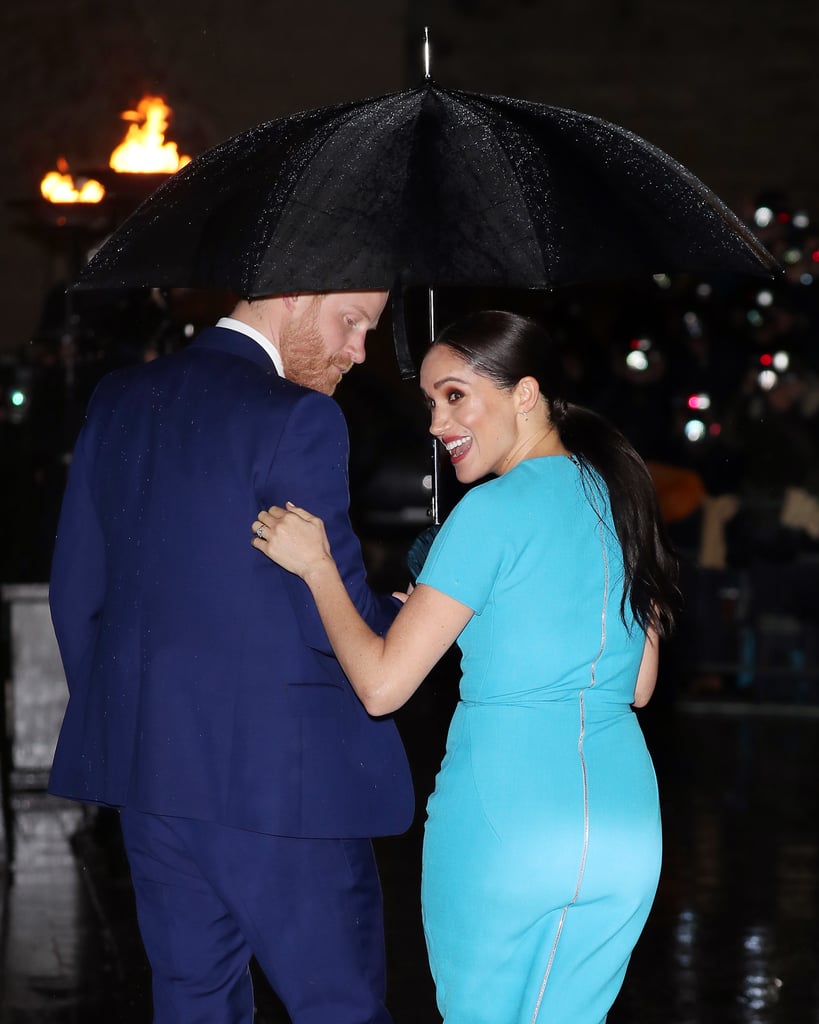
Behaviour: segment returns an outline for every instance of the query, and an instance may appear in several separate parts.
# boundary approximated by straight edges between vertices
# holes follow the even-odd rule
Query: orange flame
[[[121,172],[151,173],[156,172],[173,173],[190,161],[190,156],[179,156],[176,143],[166,142],[164,137],[171,111],[162,98],[157,96],[145,96],[139,103],[136,111],[130,110],[122,113],[122,119],[131,122],[123,142],[112,152],[109,163],[114,170]]]
[[[99,203],[105,195],[105,189],[99,182],[93,179],[80,179],[76,181],[68,172],[68,164],[64,158],[60,157],[57,161],[58,170],[49,172],[41,181],[40,188],[42,196],[53,203]]]

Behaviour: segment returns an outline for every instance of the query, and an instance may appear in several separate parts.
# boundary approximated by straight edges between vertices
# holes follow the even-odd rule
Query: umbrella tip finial
[[[424,28],[424,45],[423,49],[424,61],[424,76],[426,80],[430,80],[430,52],[429,29],[426,25]]]

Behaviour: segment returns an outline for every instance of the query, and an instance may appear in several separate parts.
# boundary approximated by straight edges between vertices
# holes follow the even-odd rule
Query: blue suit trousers
[[[391,1024],[385,1005],[385,964],[381,891],[370,839],[309,839],[274,836],[196,820],[148,814],[125,808],[121,810],[121,825],[135,891],[140,930],[152,969],[155,1024],[252,1024],[253,994],[247,963],[253,954],[291,1016],[292,1024]]]

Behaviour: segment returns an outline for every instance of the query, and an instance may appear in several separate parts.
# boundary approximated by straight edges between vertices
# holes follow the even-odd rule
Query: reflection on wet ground
[[[819,946],[819,714],[816,709],[781,708],[768,713],[752,706],[659,706],[641,713],[662,789],[665,843],[664,869],[657,901],[608,1024],[800,1024],[819,1021],[819,976],[815,954]],[[149,1021],[148,975],[135,926],[130,889],[113,816],[93,814],[35,792],[14,795],[17,863],[3,894],[3,989],[0,1017],[6,1024],[52,1024]],[[434,1024],[439,1021],[425,961],[418,906],[420,821],[407,836],[378,841],[387,915],[390,968],[390,1004],[397,1024]],[[421,804],[433,780],[450,708],[450,686],[432,686],[403,713],[401,724],[416,770]],[[287,1017],[262,980],[257,983],[258,1024],[285,1024]]]
[[[646,725],[662,789],[665,851],[663,877],[656,902],[610,1024],[631,1022],[687,1024],[793,1024],[819,1021],[819,986],[815,969],[819,922],[819,792],[817,788],[819,716],[794,710],[787,715],[740,712],[727,715],[680,713]]]

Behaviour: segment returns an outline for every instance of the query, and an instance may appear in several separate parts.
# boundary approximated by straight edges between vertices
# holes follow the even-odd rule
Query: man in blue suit
[[[51,609],[70,694],[49,783],[52,794],[119,809],[143,939],[152,966],[155,1024],[251,1024],[254,1003],[247,964],[254,955],[296,1024],[387,1024],[380,887],[369,837],[403,832],[411,822],[414,798],[405,755],[392,720],[369,718],[340,670],[303,582],[260,555],[250,544],[249,527],[259,510],[292,498],[322,517],[353,600],[372,628],[385,632],[401,602],[371,592],[348,514],[348,435],[341,411],[330,397],[344,373],[365,358],[365,337],[384,309],[386,292],[285,295],[244,302],[182,351],[105,377],[96,390],[75,448],[60,519],[50,586]]]

